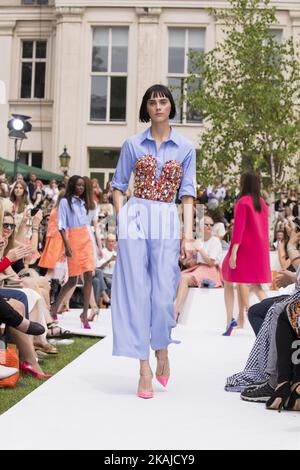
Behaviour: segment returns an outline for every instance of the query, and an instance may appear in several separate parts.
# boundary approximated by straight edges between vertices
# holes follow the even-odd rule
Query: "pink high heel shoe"
[[[80,317],[82,328],[85,329],[90,330],[91,328],[91,327],[88,322],[86,323],[84,323],[83,316],[83,314],[81,314]]]
[[[96,308],[92,308],[92,314],[88,317],[88,321],[91,322],[93,322],[95,318],[98,320],[100,311],[98,307]]]
[[[157,352],[156,350],[155,355],[156,357],[158,362],[163,362],[164,364],[162,370],[163,371],[161,375],[158,374],[156,370],[156,378],[159,383],[164,387],[166,387],[170,377],[170,372],[168,373],[164,373],[165,369],[168,371],[169,371],[168,355],[164,358],[159,358],[158,350]],[[167,364],[167,368],[166,366]]]
[[[148,399],[154,398],[153,397],[154,395],[153,391],[140,391],[138,387],[137,395],[139,398]],[[151,380],[153,377],[152,372],[150,376],[150,374],[141,374],[140,372],[140,377],[151,377]],[[141,378],[140,379],[141,381]]]
[[[50,374],[42,374],[34,370],[32,366],[30,365],[25,361],[22,361],[20,365],[20,370],[22,374],[23,378],[25,375],[29,375],[33,377],[41,380],[45,380],[50,378],[53,376]]]

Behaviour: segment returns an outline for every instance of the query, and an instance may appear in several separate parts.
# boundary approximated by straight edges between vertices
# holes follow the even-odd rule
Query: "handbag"
[[[18,372],[11,376],[7,378],[0,380],[0,388],[15,388],[19,379],[19,358],[18,353],[16,347],[12,344],[8,344],[8,348],[0,351],[0,364],[5,366],[14,368],[18,369]]]
[[[300,299],[298,299],[293,301],[286,306],[286,310],[288,318],[293,329],[298,337],[300,338]]]

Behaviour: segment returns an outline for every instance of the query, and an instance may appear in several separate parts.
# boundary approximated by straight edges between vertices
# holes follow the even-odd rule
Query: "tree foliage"
[[[292,38],[279,42],[273,34],[277,24],[275,8],[271,7],[268,0],[230,0],[231,8],[223,11],[209,10],[217,22],[223,24],[224,39],[212,50],[203,54],[192,52],[193,72],[186,82],[188,90],[188,105],[203,114],[205,129],[201,136],[198,168],[203,184],[218,182],[224,179],[233,182],[241,172],[247,169],[253,169],[267,176],[267,180],[271,190],[275,191],[281,186],[288,167],[295,167],[297,154],[300,148],[300,63],[298,54]],[[200,76],[199,86],[194,87]]]

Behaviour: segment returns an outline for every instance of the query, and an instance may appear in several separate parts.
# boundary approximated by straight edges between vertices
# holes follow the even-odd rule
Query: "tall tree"
[[[266,176],[265,182],[273,197],[285,178],[287,168],[296,168],[296,156],[300,148],[300,60],[292,38],[279,42],[274,29],[277,23],[276,9],[271,7],[269,0],[229,0],[231,8],[222,11],[211,9],[210,12],[219,24],[223,24],[224,39],[212,50],[202,55],[192,51],[193,73],[186,81],[188,92],[188,103],[194,110],[202,113],[206,128],[200,138],[200,149],[198,163],[202,183],[206,184],[226,179],[232,182],[237,180],[237,176],[246,169],[253,169]]]

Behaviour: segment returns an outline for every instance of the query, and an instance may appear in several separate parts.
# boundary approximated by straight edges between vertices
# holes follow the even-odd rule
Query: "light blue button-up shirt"
[[[183,170],[183,175],[178,195],[180,200],[184,196],[189,196],[196,197],[196,154],[192,143],[188,140],[179,134],[176,130],[172,128],[168,139],[162,143],[159,149],[157,149],[156,143],[151,134],[151,127],[144,132],[133,136],[127,139],[123,145],[121,151],[116,170],[112,182],[112,187],[124,192],[127,190],[128,185],[131,174],[134,169],[137,160],[146,155],[151,155],[155,157],[157,161],[156,177],[159,178],[162,169],[165,162],[169,160],[177,160],[180,164]]]
[[[74,198],[73,196],[71,206],[72,204],[72,211],[66,198],[62,198],[59,204],[58,209],[58,230],[62,230],[62,229],[66,230],[72,228],[78,227],[82,227],[88,225],[90,225],[90,221],[88,219],[88,215],[86,210],[85,203],[82,199]]]

